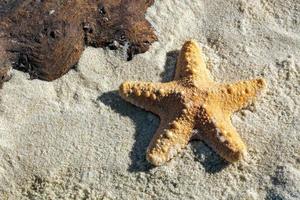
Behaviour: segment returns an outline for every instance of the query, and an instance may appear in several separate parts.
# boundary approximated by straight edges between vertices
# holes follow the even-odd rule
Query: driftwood
[[[119,46],[127,47],[128,60],[130,60],[134,54],[142,53],[148,50],[150,44],[157,39],[153,29],[148,21],[145,20],[145,13],[147,8],[153,4],[154,0],[9,0],[0,1],[0,82],[9,79],[9,72],[12,67],[29,73],[31,77],[49,81],[59,78],[77,63],[85,45],[97,47],[109,47],[116,50]]]

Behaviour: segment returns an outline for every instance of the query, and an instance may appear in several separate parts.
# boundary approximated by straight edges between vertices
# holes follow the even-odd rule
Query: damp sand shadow
[[[135,142],[132,149],[130,153],[130,157],[132,161],[131,165],[129,167],[128,171],[133,172],[137,172],[148,171],[153,167],[146,159],[146,151],[149,144],[155,132],[159,125],[160,121],[158,117],[151,113],[143,110],[125,101],[119,96],[118,91],[110,91],[112,92],[107,92],[98,97],[98,100],[110,107],[117,112],[123,116],[127,116],[131,118],[134,122],[136,128],[135,135]],[[190,143],[192,148],[195,153],[195,160],[199,161],[204,168],[206,172],[211,173],[215,173],[219,172],[225,168],[230,164],[224,160],[211,149],[207,145],[200,141],[195,140]],[[175,72],[176,61],[180,51],[169,51],[166,56],[166,61],[164,67],[165,68],[164,72],[160,74],[162,82],[167,82],[172,80],[174,76]]]
[[[176,61],[178,56],[180,52],[181,51],[171,51],[166,54],[166,59],[164,67],[164,70],[160,75],[162,82],[168,82],[172,80],[175,74]]]
[[[127,116],[132,119],[135,125],[135,132],[134,136],[135,140],[133,147],[130,153],[131,164],[129,167],[128,171],[132,172],[136,172],[147,171],[152,168],[151,164],[146,160],[146,151],[152,137],[158,127],[159,123],[159,118],[154,115],[139,108],[125,101],[119,96],[118,91],[110,91],[112,92],[107,92],[98,97],[98,100],[108,106],[115,111],[123,116]]]
[[[224,169],[228,167],[230,163],[225,160],[222,158],[216,153],[207,145],[204,142],[200,141],[195,141],[195,140],[190,142],[191,146],[192,149],[195,155],[195,160],[196,160],[201,163],[206,173],[213,174],[220,172]]]

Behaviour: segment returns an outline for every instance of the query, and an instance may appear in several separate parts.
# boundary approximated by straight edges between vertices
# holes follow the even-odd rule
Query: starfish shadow
[[[176,61],[178,56],[180,52],[180,51],[175,50],[177,51],[171,51],[166,54],[166,61],[164,67],[165,68],[164,72],[161,73],[160,76],[162,80],[162,82],[167,82],[172,81],[173,78],[175,74]]]
[[[195,141],[190,142],[192,148],[194,153],[195,153],[196,160],[200,162],[204,168],[206,172],[212,174],[217,173],[229,166],[229,163],[225,160],[223,159],[217,154],[207,145],[203,142],[201,141],[197,141],[193,140]]]
[[[153,167],[146,159],[146,150],[151,140],[153,135],[158,127],[159,123],[159,118],[154,115],[139,108],[121,99],[117,91],[110,91],[112,92],[107,92],[98,97],[98,100],[106,105],[123,116],[127,116],[131,118],[134,122],[135,126],[135,135],[134,133],[135,141],[133,147],[130,153],[130,157],[132,161],[129,167],[128,172],[139,172],[148,171]]]

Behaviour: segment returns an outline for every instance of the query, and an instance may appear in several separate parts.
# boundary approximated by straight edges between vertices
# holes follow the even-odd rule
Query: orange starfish
[[[165,83],[133,82],[124,82],[120,87],[120,95],[126,100],[137,106],[141,107],[158,115],[161,120],[160,125],[149,146],[147,152],[147,160],[157,166],[161,165],[168,161],[185,147],[193,136],[193,129],[198,129],[202,139],[222,157],[228,161],[233,162],[243,158],[246,152],[246,147],[236,130],[231,123],[231,117],[234,112],[246,106],[255,100],[256,94],[266,86],[264,79],[258,79],[229,84],[225,84],[214,82],[209,72],[201,55],[201,50],[195,41],[187,41],[183,46],[177,62],[175,77],[173,81]]]

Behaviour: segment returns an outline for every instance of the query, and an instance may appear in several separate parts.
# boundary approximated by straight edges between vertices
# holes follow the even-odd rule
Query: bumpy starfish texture
[[[212,77],[201,55],[201,50],[195,41],[188,41],[183,46],[177,62],[175,76],[173,81],[165,83],[137,82],[124,82],[120,87],[120,93],[121,97],[135,105],[157,114],[161,120],[160,125],[149,146],[147,152],[147,160],[157,166],[161,165],[168,161],[184,148],[193,137],[194,129],[197,129],[200,137],[222,157],[230,162],[234,162],[244,157],[246,150],[246,146],[233,126],[231,122],[231,115],[236,111],[246,106],[254,101],[257,95],[266,85],[264,79],[257,79],[228,84],[214,82]]]

